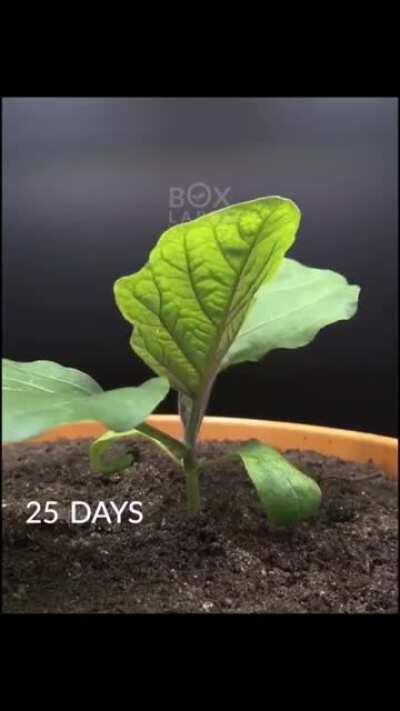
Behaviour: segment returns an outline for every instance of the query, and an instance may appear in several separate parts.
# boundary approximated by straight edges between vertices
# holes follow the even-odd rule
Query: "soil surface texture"
[[[124,473],[105,476],[90,472],[87,440],[41,444],[25,443],[3,447],[3,613],[398,613],[397,563],[398,559],[397,489],[372,463],[361,465],[310,452],[287,451],[285,457],[319,482],[324,497],[318,518],[287,529],[270,524],[261,511],[256,494],[240,462],[212,463],[201,479],[202,513],[191,518],[186,515],[184,479],[177,466],[150,443],[132,443],[138,462]],[[100,501],[104,501],[113,521],[102,518],[77,525],[71,522],[71,502],[88,502],[92,518]],[[211,442],[199,444],[199,455],[216,457],[239,446],[234,442]],[[47,501],[56,502],[57,522],[26,524],[36,507],[26,508],[32,500],[42,504],[36,519],[53,518],[44,508]],[[135,516],[126,508],[119,524],[112,503],[119,507],[125,502],[142,501],[143,522],[129,523]],[[79,518],[84,515],[83,508],[76,507]]]

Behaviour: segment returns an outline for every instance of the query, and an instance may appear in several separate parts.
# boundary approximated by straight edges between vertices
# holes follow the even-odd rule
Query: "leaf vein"
[[[184,251],[187,267],[187,275],[188,273],[190,283],[195,299],[199,305],[200,309],[207,319],[210,323],[211,322],[215,328],[217,325],[207,311],[201,300],[196,288],[195,283],[193,279],[193,275],[187,245],[187,236],[186,231],[183,236],[183,243]]]
[[[200,375],[200,371],[197,365],[193,362],[191,358],[187,353],[180,342],[176,336],[171,330],[167,324],[164,320],[162,316],[161,310],[161,299],[160,301],[160,312],[158,313],[152,309],[142,300],[135,293],[134,297],[146,308],[154,315],[158,318],[160,322],[187,361],[191,367],[195,370],[198,375]],[[150,265],[150,269],[153,279],[153,281],[160,295],[160,300],[161,298],[161,291],[159,286],[155,278],[154,273]],[[153,356],[157,361],[157,357],[153,355]]]

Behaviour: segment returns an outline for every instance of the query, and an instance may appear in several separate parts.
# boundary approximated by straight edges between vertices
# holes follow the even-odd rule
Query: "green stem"
[[[196,513],[200,511],[200,498],[199,483],[200,467],[195,454],[196,444],[202,420],[207,407],[213,379],[210,379],[209,383],[202,395],[197,398],[192,398],[185,394],[180,394],[178,401],[180,415],[184,429],[184,442],[186,449],[186,455],[183,461],[183,466],[186,478],[187,508],[190,513]]]
[[[185,429],[185,444],[188,449],[193,453],[196,443],[198,432],[200,425],[201,412],[200,405],[197,401],[193,401],[192,406],[190,413],[189,420]]]
[[[200,501],[199,478],[199,469],[196,461],[191,451],[188,451],[188,453],[184,460],[184,469],[186,480],[186,488],[187,508],[189,513],[194,514],[198,513],[200,510]]]
[[[196,442],[204,410],[202,402],[197,400],[188,400],[184,405],[186,411],[183,417],[186,453],[183,464],[186,480],[186,488],[187,508],[189,513],[193,514],[200,512],[199,469],[195,453]]]

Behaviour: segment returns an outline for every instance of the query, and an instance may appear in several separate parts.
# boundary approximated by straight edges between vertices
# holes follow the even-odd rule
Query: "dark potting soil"
[[[212,464],[201,480],[203,513],[191,518],[185,513],[184,480],[178,468],[151,444],[134,442],[139,461],[134,468],[113,477],[92,474],[89,467],[88,440],[37,445],[24,443],[3,448],[3,613],[141,613],[145,612],[244,613],[392,613],[398,612],[397,552],[398,540],[396,484],[387,480],[372,464],[361,465],[310,452],[288,451],[285,456],[320,483],[324,499],[317,519],[286,529],[270,524],[263,515],[254,490],[239,462]],[[128,522],[137,518],[126,510],[121,524],[100,519],[95,523],[71,524],[71,501],[88,502],[93,517],[99,500],[121,506],[124,501],[142,501],[143,521],[137,525]],[[47,501],[57,501],[58,520],[53,524],[26,524],[35,508],[26,509],[29,501],[38,501],[42,506],[37,518],[46,517],[44,506]],[[232,442],[200,444],[200,454],[214,457],[238,446]]]

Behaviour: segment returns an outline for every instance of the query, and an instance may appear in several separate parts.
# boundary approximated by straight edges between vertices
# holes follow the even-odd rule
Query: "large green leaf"
[[[312,341],[321,328],[340,320],[350,319],[356,313],[360,288],[349,284],[343,276],[330,270],[307,267],[294,260],[284,259],[279,272],[273,282],[261,286],[238,334],[224,358],[221,369],[243,361],[256,361],[272,350],[278,348],[297,348],[305,345]]]
[[[251,302],[260,285],[273,277],[288,249],[293,244],[300,220],[300,211],[291,200],[278,197],[267,197],[235,205],[168,229],[161,237],[150,255],[148,263],[137,273],[120,278],[114,285],[116,302],[123,316],[135,327],[131,342],[132,348],[156,373],[167,377],[173,386],[193,399],[198,399],[218,372],[219,366],[239,330]]]
[[[315,516],[319,509],[321,498],[320,488],[314,480],[305,475],[291,464],[276,450],[259,442],[249,442],[234,453],[240,457],[252,482],[256,489],[262,506],[269,520],[273,523],[287,525]]]
[[[164,378],[153,378],[138,387],[122,388],[106,392],[89,376],[75,369],[66,367],[50,361],[37,361],[25,363],[2,359],[2,398],[3,442],[15,442],[36,436],[59,425],[80,421],[99,421],[116,431],[126,430],[142,423],[166,395],[169,389],[168,381]]]

